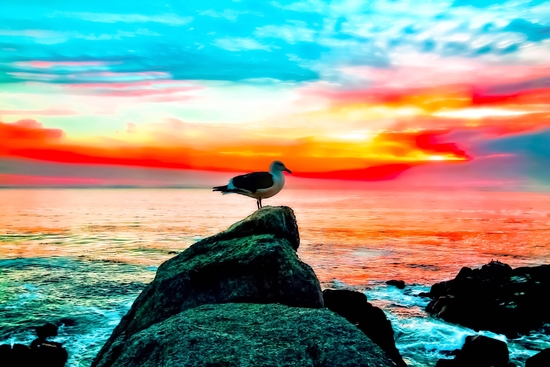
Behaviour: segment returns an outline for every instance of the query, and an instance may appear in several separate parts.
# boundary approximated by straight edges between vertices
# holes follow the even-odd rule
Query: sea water
[[[234,195],[221,196],[204,189],[27,189],[23,190],[0,190],[0,343],[29,343],[35,338],[34,327],[47,322],[63,322],[55,341],[62,342],[69,352],[68,366],[89,366],[93,358],[145,285],[153,279],[160,264],[200,239],[221,231],[256,210],[254,200]],[[429,316],[423,311],[429,299],[417,297],[436,282],[454,277],[462,266],[477,267],[496,259],[516,267],[550,263],[550,195],[542,193],[520,193],[447,191],[435,192],[382,191],[286,190],[266,201],[263,205],[289,205],[295,210],[300,229],[301,243],[298,253],[301,259],[312,266],[324,287],[351,288],[365,292],[370,302],[384,309],[393,325],[397,346],[410,366],[432,366],[451,351],[461,347],[465,337],[476,332]],[[507,341],[513,361],[520,365],[539,350],[550,347],[549,331],[547,326],[519,339],[507,340],[504,336],[486,332],[477,333]],[[404,291],[384,284],[388,279],[402,279],[408,284]]]

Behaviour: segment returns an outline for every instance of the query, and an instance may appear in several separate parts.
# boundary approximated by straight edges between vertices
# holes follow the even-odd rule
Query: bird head
[[[285,171],[291,174],[293,173],[280,161],[273,161],[270,166],[269,171],[272,173],[281,172]]]

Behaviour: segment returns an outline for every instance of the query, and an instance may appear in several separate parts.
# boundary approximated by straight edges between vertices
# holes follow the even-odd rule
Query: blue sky
[[[12,64],[18,61],[44,60],[59,61],[96,60],[110,63],[107,70],[128,73],[158,71],[160,78],[222,80],[235,80],[267,78],[283,81],[331,80],[340,78],[335,68],[345,65],[364,65],[385,68],[392,64],[396,52],[425,52],[443,57],[500,58],[501,62],[514,62],[521,58],[521,46],[528,42],[535,48],[550,38],[550,4],[542,1],[476,1],[348,1],[336,2],[306,1],[302,2],[214,1],[196,2],[96,1],[92,3],[68,1],[19,1],[0,4],[0,40],[3,81],[31,80],[68,83],[74,81],[62,67],[40,74],[34,70]],[[82,77],[76,80],[88,81],[103,79]],[[132,76],[126,75],[118,79],[131,80]]]

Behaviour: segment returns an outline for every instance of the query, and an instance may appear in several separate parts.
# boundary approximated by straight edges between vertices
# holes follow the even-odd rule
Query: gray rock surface
[[[326,309],[297,308],[274,304],[230,304],[205,305],[182,312],[135,334],[122,344],[115,348],[100,361],[97,367],[167,367],[222,366],[226,367],[275,366],[378,367],[395,366],[390,358],[356,327],[341,317]]]
[[[292,209],[285,207],[265,207],[232,226],[225,231],[196,243],[180,254],[162,264],[157,271],[155,279],[143,290],[94,360],[92,367],[98,366],[101,360],[119,346],[125,344],[127,339],[143,330],[183,311],[206,304],[235,303],[278,303],[290,306],[310,308],[322,308],[324,304],[319,282],[310,266],[300,261],[296,253],[299,243],[298,227]]]

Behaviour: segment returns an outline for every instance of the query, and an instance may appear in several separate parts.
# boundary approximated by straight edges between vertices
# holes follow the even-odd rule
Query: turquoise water
[[[133,265],[100,261],[85,261],[60,257],[50,258],[22,258],[6,260],[0,260],[0,314],[2,318],[0,326],[0,335],[3,343],[30,343],[36,336],[33,327],[48,322],[62,323],[58,336],[55,340],[63,343],[70,353],[69,365],[80,366],[89,366],[102,341],[106,340],[120,319],[130,307],[133,301],[146,284],[152,280],[156,269]]]
[[[35,338],[33,327],[46,322],[62,322],[56,341],[64,343],[69,352],[69,366],[87,366],[144,286],[153,279],[158,266],[199,239],[217,233],[255,210],[255,201],[237,196],[218,196],[206,190],[0,190],[0,343],[28,343]],[[365,290],[369,300],[386,311],[394,326],[397,346],[413,367],[431,366],[448,351],[460,347],[465,336],[475,332],[427,316],[423,311],[428,300],[414,296],[433,283],[454,276],[462,266],[476,267],[495,259],[517,266],[550,263],[550,195],[528,193],[475,193],[469,192],[433,193],[286,190],[265,204],[292,206],[296,212],[302,240],[298,255],[313,267],[324,287],[345,286]],[[507,341],[514,361],[521,362],[538,350],[550,346],[548,332],[543,329],[521,339]],[[403,279],[410,285],[404,291],[382,284],[389,279]],[[502,336],[487,334],[504,340]]]

